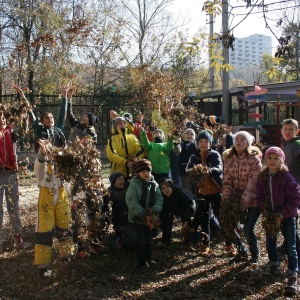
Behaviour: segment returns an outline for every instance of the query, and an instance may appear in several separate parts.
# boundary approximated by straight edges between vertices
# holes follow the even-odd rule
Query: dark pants
[[[170,165],[171,177],[174,184],[178,186],[181,186],[181,180],[179,162],[179,155],[176,154],[173,149],[172,149],[169,154],[170,160]]]
[[[210,244],[210,227],[211,213],[211,209],[212,207],[214,213],[218,218],[222,199],[221,193],[216,193],[218,194],[204,195],[198,195],[196,202],[197,204],[197,208],[195,216],[192,225],[193,228],[197,228],[200,224],[201,228],[201,231],[205,233],[207,235],[207,239],[205,240],[204,240],[203,244],[208,245]]]
[[[139,224],[135,223],[132,223],[134,228],[136,232],[137,240],[137,246],[136,251],[138,263],[139,268],[140,267],[145,267],[147,262],[151,260],[152,251],[152,247],[151,243],[152,239],[152,236],[150,228],[144,225]]]

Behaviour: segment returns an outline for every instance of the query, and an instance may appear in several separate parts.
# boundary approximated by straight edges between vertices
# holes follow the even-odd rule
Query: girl
[[[286,288],[286,293],[294,296],[297,292],[297,284],[298,258],[296,248],[296,218],[300,204],[300,188],[294,178],[290,175],[284,162],[285,158],[284,152],[279,147],[270,147],[266,152],[266,168],[259,174],[258,181],[256,185],[256,195],[259,209],[265,214],[270,213],[277,213],[275,221],[278,225],[280,224],[282,229],[281,230],[285,240],[284,244],[288,259],[288,284]],[[279,266],[279,261],[277,249],[277,234],[270,234],[267,230],[266,235],[266,247],[271,265],[270,269],[271,273],[276,275],[280,273]]]
[[[257,239],[254,233],[254,227],[260,215],[260,211],[257,207],[257,203],[255,193],[255,188],[257,177],[261,170],[262,166],[260,158],[257,154],[258,148],[255,149],[251,146],[255,138],[249,133],[245,131],[238,131],[234,137],[234,145],[223,153],[224,162],[223,191],[223,201],[230,201],[235,195],[240,194],[240,199],[239,208],[241,213],[245,214],[244,229],[244,234],[249,246],[252,258],[251,261],[255,263],[258,259],[259,255],[259,251],[257,243]],[[238,247],[239,255],[243,258],[247,258],[247,251],[237,233],[235,231],[235,243]],[[228,244],[225,249],[233,255],[237,254],[232,244]]]

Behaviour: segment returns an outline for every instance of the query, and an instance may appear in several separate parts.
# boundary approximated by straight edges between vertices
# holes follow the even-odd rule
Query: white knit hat
[[[244,131],[240,131],[234,134],[234,142],[236,137],[236,136],[241,135],[246,138],[247,142],[248,142],[248,146],[251,146],[252,144],[255,140],[254,136],[249,133],[250,132]]]

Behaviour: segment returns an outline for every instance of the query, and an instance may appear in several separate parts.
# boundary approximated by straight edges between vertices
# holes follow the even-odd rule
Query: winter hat
[[[213,126],[220,123],[221,120],[219,120],[221,119],[213,115],[209,116],[208,115],[205,119],[206,122],[208,126]]]
[[[140,171],[147,170],[152,171],[152,165],[150,161],[146,159],[143,159],[143,160],[136,162],[134,166],[134,172],[137,173],[142,172]]]
[[[116,131],[117,124],[119,124],[122,120],[125,124],[126,122],[126,120],[122,117],[117,117],[113,119],[112,122],[113,127]]]
[[[89,121],[89,125],[92,126],[96,124],[99,120],[97,116],[96,116],[92,113],[90,112],[85,113],[88,115]]]
[[[191,133],[195,136],[196,135],[194,130],[191,128],[187,128],[184,132],[184,134],[189,133]]]
[[[171,179],[167,178],[163,178],[159,180],[158,183],[161,188],[162,186],[163,185],[167,185],[171,187],[173,187],[173,183]]]
[[[163,134],[162,135],[164,141],[165,137],[163,131],[160,129],[155,129],[152,133],[153,140],[155,135],[157,133]]]
[[[123,174],[119,172],[114,172],[116,173],[112,173],[109,177],[109,181],[112,187],[113,186],[114,186],[115,183],[117,179],[118,178],[122,176],[124,177],[124,176]]]
[[[198,134],[197,141],[198,144],[199,140],[203,139],[207,139],[210,143],[211,145],[213,141],[213,139],[211,131],[207,130],[204,130],[202,131]]]
[[[234,134],[234,138],[235,140],[236,136],[241,135],[246,138],[247,142],[248,142],[248,146],[251,146],[252,144],[255,140],[254,136],[249,133],[246,131],[240,131]]]
[[[278,147],[271,147],[269,148],[268,148],[265,154],[265,156],[266,156],[271,153],[277,154],[280,158],[283,163],[285,160],[285,155],[283,151]]]

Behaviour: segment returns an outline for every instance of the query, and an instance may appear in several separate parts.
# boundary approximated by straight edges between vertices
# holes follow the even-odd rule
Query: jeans
[[[289,219],[284,219],[282,226],[282,233],[284,237],[284,245],[285,249],[288,259],[288,272],[295,274],[298,272],[298,258],[296,248],[296,218]],[[268,253],[269,259],[271,263],[275,263],[279,262],[278,254],[277,249],[277,236],[271,237],[267,232],[266,237],[266,246]]]
[[[244,235],[248,243],[250,250],[251,256],[254,258],[258,258],[259,254],[259,252],[257,240],[256,236],[254,232],[254,228],[259,217],[261,212],[260,211],[257,207],[250,207],[252,208],[248,208],[244,225]]]

